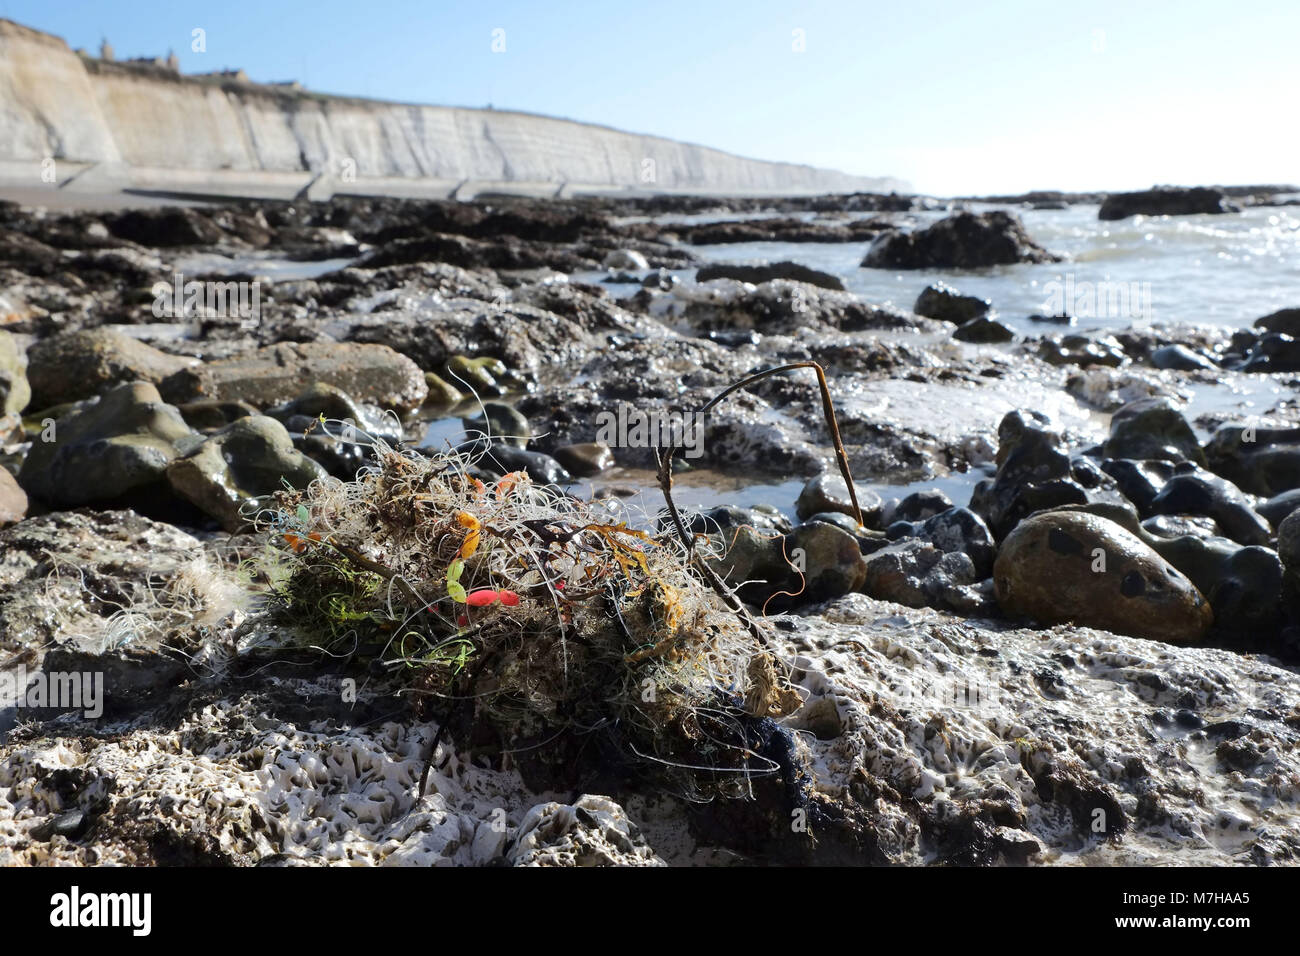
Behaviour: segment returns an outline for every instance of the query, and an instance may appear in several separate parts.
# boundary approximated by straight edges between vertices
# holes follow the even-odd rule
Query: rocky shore
[[[1292,399],[1245,411],[1188,412],[1191,394],[1266,378],[1287,387],[1300,369],[1300,302],[1238,330],[1172,322],[1084,335],[1045,321],[1024,335],[990,302],[937,280],[907,309],[863,300],[836,275],[790,261],[705,261],[696,247],[733,243],[863,243],[862,268],[975,270],[1061,260],[1016,217],[1015,205],[1101,199],[1032,193],[991,212],[920,197],[868,194],[777,201],[682,198],[448,202],[351,199],[60,213],[0,203],[0,679],[0,863],[527,865],[809,863],[1072,864],[1272,864],[1300,859],[1300,426]],[[598,773],[559,743],[553,760],[517,755],[498,718],[447,725],[406,675],[381,666],[360,637],[345,653],[293,630],[312,627],[257,562],[270,546],[298,553],[323,539],[254,520],[279,495],[340,486],[397,455],[423,468],[452,442],[474,459],[465,479],[502,496],[524,475],[550,508],[574,499],[660,541],[674,536],[669,515],[628,511],[629,495],[652,496],[657,440],[607,430],[620,409],[685,418],[761,368],[806,362],[825,368],[858,508],[840,476],[816,378],[807,368],[752,383],[709,410],[677,468],[680,485],[710,479],[789,488],[785,498],[688,510],[702,562],[759,618],[776,674],[719,686],[769,769],[749,768],[728,799],[702,800],[635,767]],[[1263,190],[1241,196],[1208,189],[1105,196],[1100,216],[1231,213],[1233,203],[1267,203]],[[49,674],[103,674],[102,714],[38,701],[25,692]],[[759,685],[788,691],[783,705],[753,706]],[[537,541],[557,534],[554,512],[538,510]]]

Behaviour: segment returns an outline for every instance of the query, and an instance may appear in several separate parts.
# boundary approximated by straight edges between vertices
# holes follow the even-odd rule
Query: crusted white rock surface
[[[414,799],[429,727],[392,724],[356,729],[305,728],[269,721],[244,703],[226,700],[200,709],[171,731],[137,730],[96,737],[47,737],[0,748],[0,865],[77,864],[219,863],[301,865],[663,865],[618,804],[607,797],[584,794],[571,805],[558,795],[532,794],[514,772],[489,771],[465,762],[442,744],[423,799]],[[73,808],[94,812],[96,830],[77,842],[56,834],[46,841],[31,831]],[[302,683],[291,689],[305,696],[338,691]]]
[[[1214,864],[1294,863],[1300,856],[1300,675],[1263,657],[1164,644],[1071,626],[1028,630],[854,596],[773,621],[773,634],[806,703],[785,722],[809,771],[809,789],[849,823],[813,833],[824,851],[853,836],[862,860],[899,863]],[[364,690],[353,710],[341,704],[338,676],[235,675],[229,631],[240,618],[219,605],[229,588],[210,584],[177,592],[202,597],[193,614],[212,622],[210,655],[194,654],[189,684],[159,695],[132,689],[103,720],[80,722],[68,717],[35,726],[20,709],[14,729],[0,732],[0,864],[213,863],[303,865],[718,865],[750,860],[727,839],[743,836],[728,819],[710,830],[715,846],[699,845],[680,801],[631,791],[606,795],[535,792],[514,769],[489,769],[442,742],[424,798],[414,797],[430,726],[409,718],[389,687]],[[50,547],[85,570],[87,584],[125,589],[149,569],[112,557],[142,539],[164,545],[153,553],[179,571],[207,552],[195,538],[168,539],[148,520],[118,515],[116,535],[87,515],[71,515],[56,526],[7,531],[11,620],[37,620],[34,586],[43,566],[26,558]],[[76,602],[44,626],[82,630],[95,615]],[[112,658],[114,668],[150,669],[150,653]],[[181,626],[164,614],[154,619],[193,638],[193,617]],[[243,628],[270,639],[254,611]]]
[[[875,801],[884,853],[901,862],[932,862],[937,852],[920,833],[919,817],[949,820],[964,812],[978,812],[994,832],[989,839],[1039,849],[1028,861],[1059,864],[1200,865],[1282,863],[1300,860],[1300,675],[1258,657],[1209,648],[1185,648],[1066,625],[1042,631],[995,626],[851,595],[798,620],[787,646],[804,672],[797,675],[810,698],[794,720],[809,725],[833,712],[843,732],[829,741],[803,734],[815,761],[817,788],[832,795],[862,783],[867,791],[891,790],[902,802]]]

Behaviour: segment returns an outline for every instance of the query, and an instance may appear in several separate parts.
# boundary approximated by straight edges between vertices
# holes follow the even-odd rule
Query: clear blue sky
[[[767,0],[455,2],[448,0],[318,0],[308,3],[244,0],[0,0],[0,15],[62,36],[73,46],[95,50],[106,34],[121,58],[176,50],[186,73],[241,66],[256,80],[298,79],[311,89],[413,102],[506,108],[563,116],[715,146],[738,154],[907,178],[920,190],[944,194],[1019,191],[1033,188],[1118,189],[1165,183],[1300,181],[1300,46],[1300,0],[1096,0],[1087,4],[1049,0],[833,0],[797,3]],[[191,51],[191,30],[206,30],[207,53]],[[492,52],[493,29],[505,30],[505,52]],[[795,30],[803,30],[805,52],[795,52]]]

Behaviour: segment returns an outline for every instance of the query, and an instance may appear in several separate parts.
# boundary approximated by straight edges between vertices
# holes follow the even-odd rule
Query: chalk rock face
[[[908,185],[891,177],[860,177],[803,165],[754,161],[701,146],[565,120],[505,111],[359,101],[245,82],[216,87],[206,80],[75,55],[60,38],[5,21],[0,23],[0,159],[38,162],[45,157],[149,168],[278,173],[329,169],[337,156],[354,158],[358,177],[423,178],[451,189],[458,183],[598,184],[625,187],[643,184],[644,170],[653,169],[656,186],[669,189],[703,189],[713,193],[899,191]]]
[[[572,805],[549,803],[533,807],[525,816],[505,857],[513,866],[652,866],[665,864],[646,843],[637,826],[628,819],[622,807],[607,797],[584,794]],[[490,824],[480,824],[475,836],[475,850],[492,839],[494,832]]]
[[[1300,688],[1300,676],[1261,657],[1206,647],[1160,645],[1081,627],[1059,626],[1044,632],[964,620],[930,609],[908,610],[854,593],[811,614],[788,618],[795,627],[783,633],[809,669],[800,691],[809,693],[804,708],[789,719],[798,727],[813,714],[837,713],[840,733],[799,734],[812,752],[818,787],[860,801],[882,862],[972,864],[1016,859],[1038,865],[1251,864],[1294,862],[1300,849],[1293,785],[1300,755],[1289,743],[1300,735],[1289,715]],[[905,805],[878,797],[894,791],[913,799]]]
[[[1195,643],[1201,639],[1214,620],[1210,606],[1194,584],[1138,538],[1110,520],[1086,513],[1057,511],[1038,514],[1020,523],[1004,542],[994,567],[995,591],[1000,605],[1009,613],[1032,618],[1043,624],[1071,623],[1177,644]]]
[[[49,556],[133,601],[162,584],[184,597],[141,653],[195,641],[206,665],[197,673],[189,657],[158,695],[131,694],[103,719],[5,727],[0,705],[0,866],[61,864],[346,865],[640,865],[779,861],[780,834],[789,834],[790,806],[771,807],[781,826],[759,831],[753,801],[716,801],[698,809],[624,790],[562,798],[529,789],[516,770],[481,766],[444,738],[438,745],[424,795],[415,793],[435,727],[393,707],[398,684],[377,681],[360,686],[356,703],[340,700],[340,671],[273,673],[255,666],[241,684],[223,687],[209,671],[223,658],[203,650],[274,637],[256,610],[245,620],[224,596],[219,564],[198,568],[212,545],[126,512],[39,516],[0,534],[0,587],[20,591],[0,608],[0,638],[30,632],[42,646],[86,631],[83,655],[104,654],[102,604],[69,569],[52,582],[54,602],[45,593]],[[1300,856],[1294,781],[1300,776],[1300,729],[1293,720],[1300,676],[1261,657],[1206,647],[1177,647],[1065,624],[1043,632],[851,596],[773,621],[774,650],[796,665],[802,707],[789,716],[792,761],[808,774],[808,788],[792,795],[827,827],[807,862],[874,864],[1201,865],[1294,863]],[[20,598],[27,617],[62,609],[38,630],[13,616]],[[820,813],[834,794],[834,815]]]

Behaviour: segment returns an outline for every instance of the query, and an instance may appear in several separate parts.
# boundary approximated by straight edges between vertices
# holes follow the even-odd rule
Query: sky
[[[96,51],[107,36],[118,58],[176,52],[185,73],[241,67],[256,81],[298,80],[312,90],[409,102],[514,109],[581,120],[713,146],[740,155],[906,179],[919,191],[943,195],[988,194],[1036,189],[1113,190],[1169,185],[1299,182],[1300,0],[1098,0],[1082,4],[1063,0],[838,0],[794,2],[709,0],[511,2],[430,0],[316,0],[306,3],[265,0],[0,0],[0,16],[65,37],[70,46]],[[193,51],[193,30],[205,31],[206,52]]]

